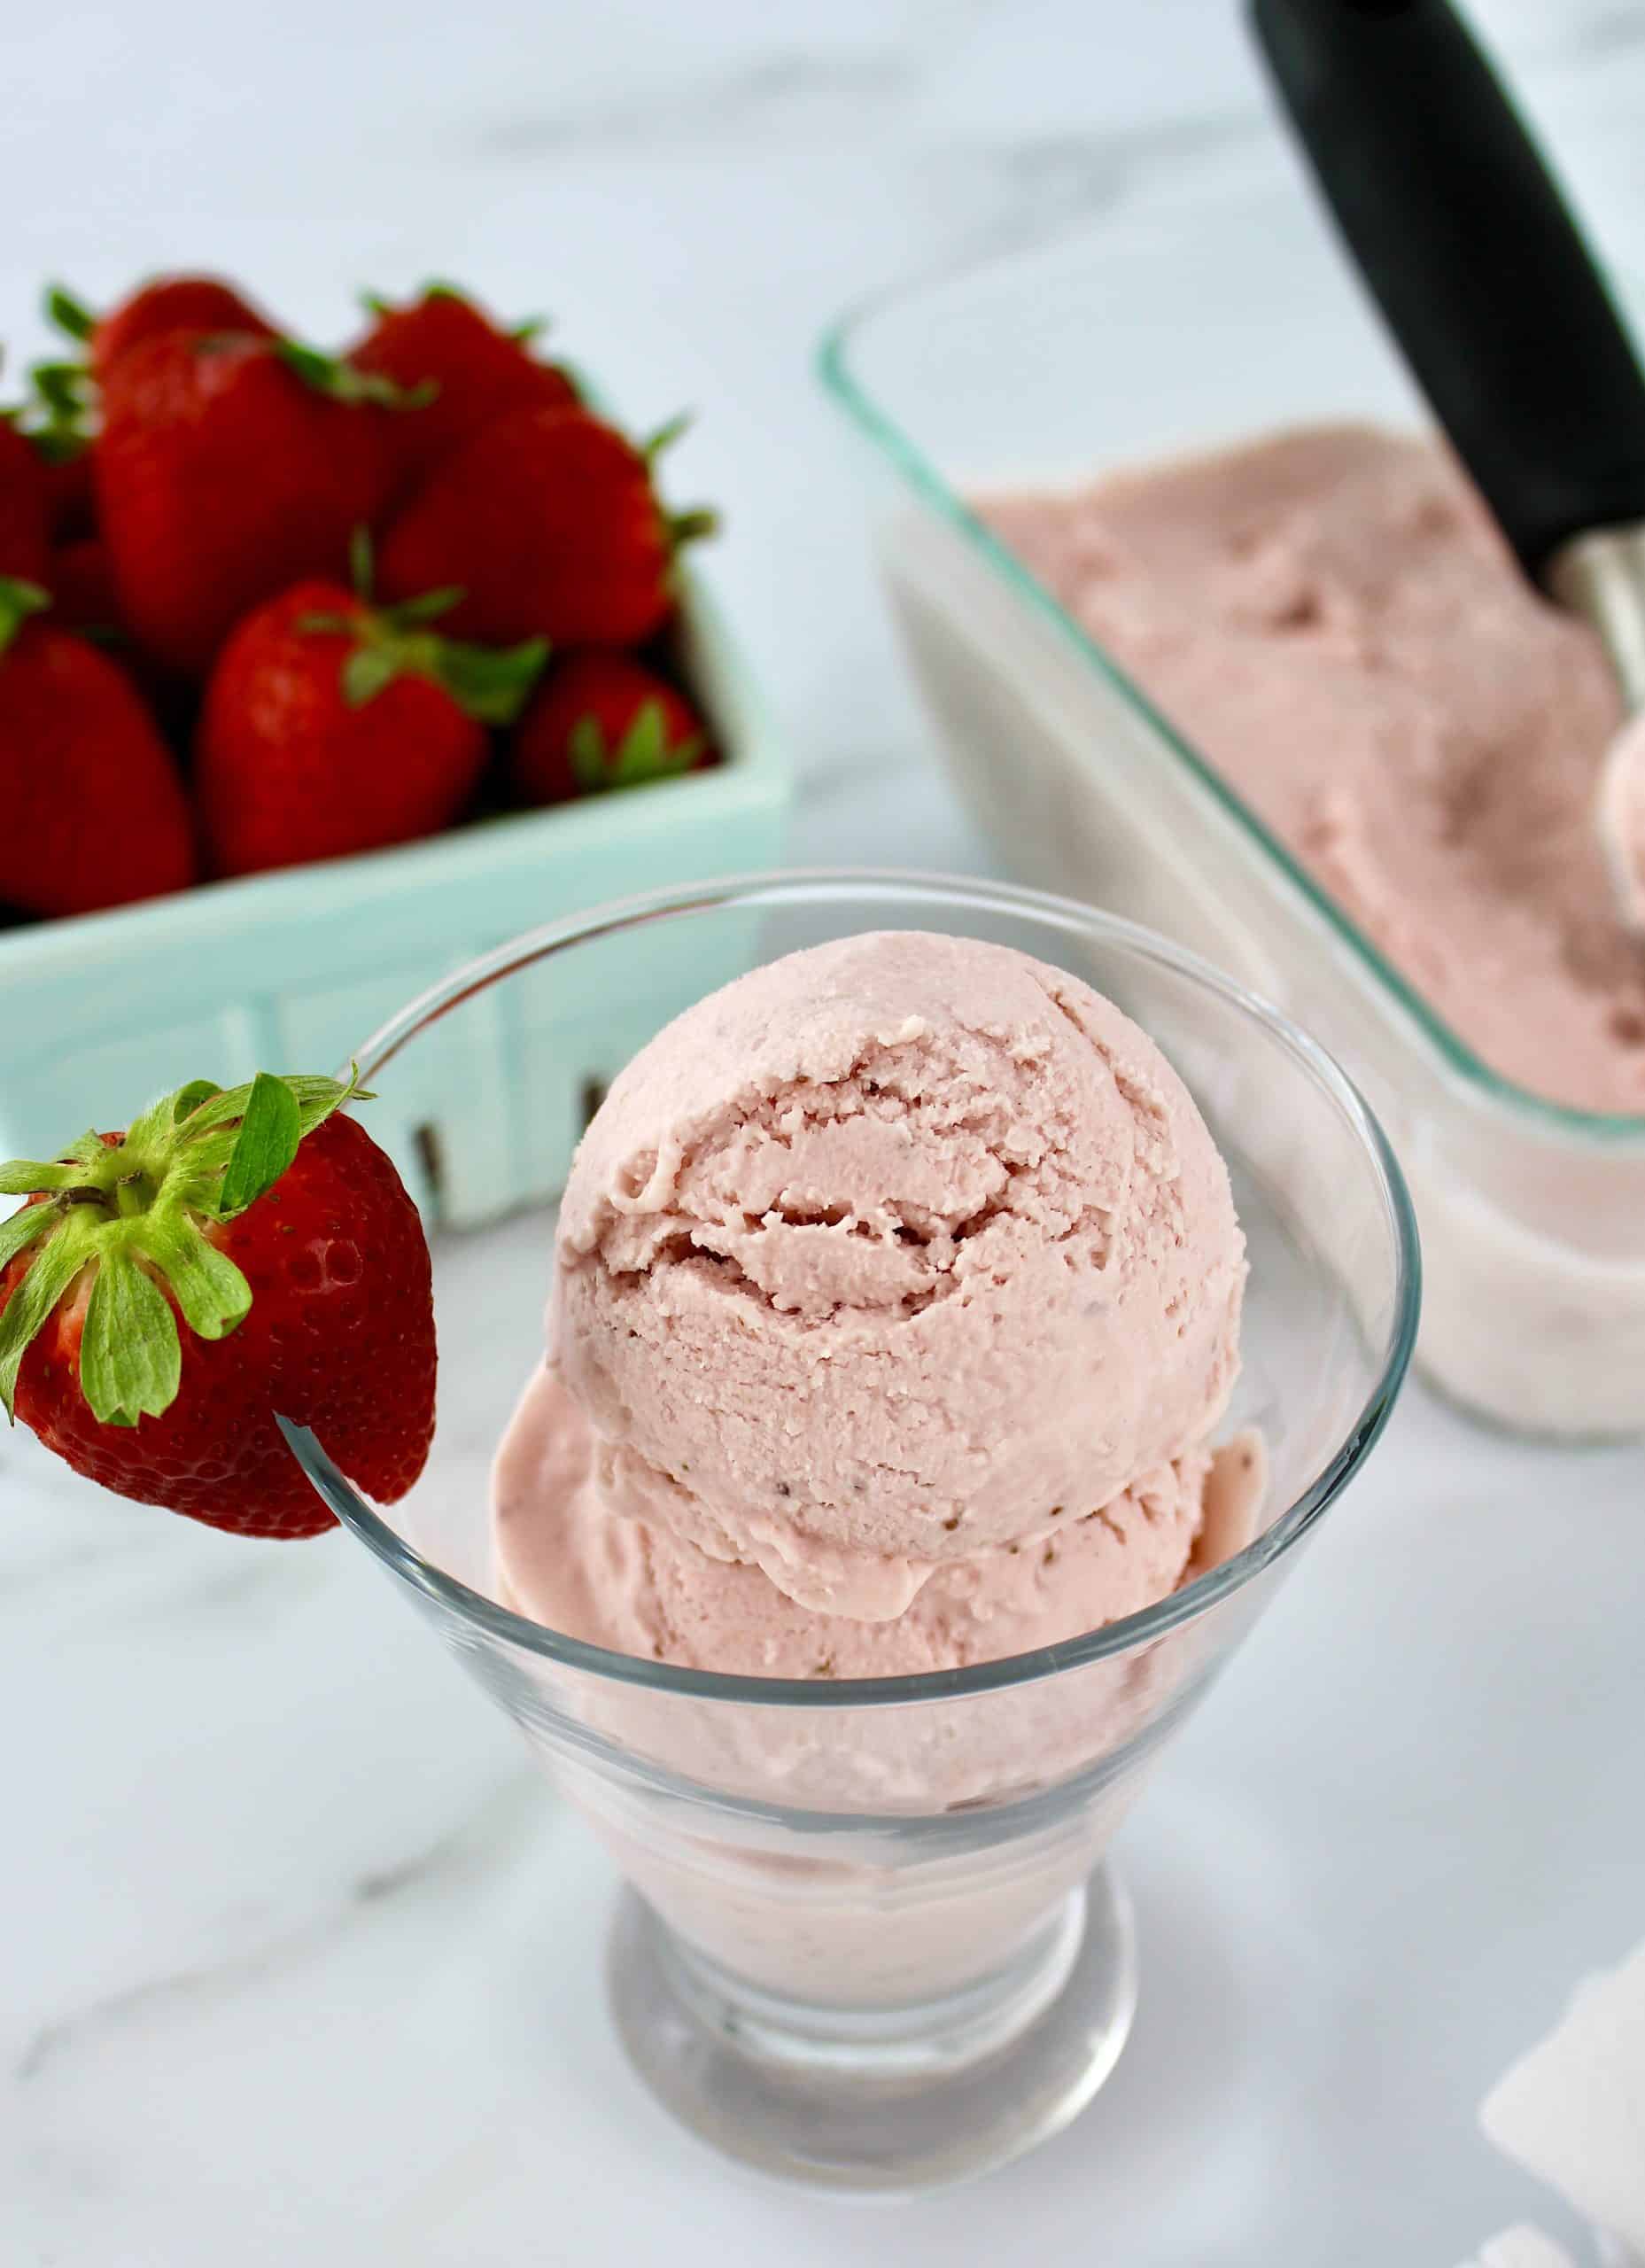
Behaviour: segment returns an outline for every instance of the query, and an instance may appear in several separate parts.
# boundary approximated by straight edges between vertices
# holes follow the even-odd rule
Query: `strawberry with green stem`
[[[402,493],[408,492],[454,447],[497,418],[521,408],[577,407],[579,399],[574,382],[561,366],[539,360],[532,349],[543,326],[533,322],[508,330],[500,327],[466,294],[445,283],[429,283],[415,299],[400,307],[369,295],[365,302],[375,321],[346,358],[356,369],[392,380],[407,390],[432,387],[432,397],[395,425]]]
[[[705,724],[676,687],[627,655],[596,651],[574,654],[556,664],[516,729],[509,748],[509,774],[517,796],[531,805],[552,804],[580,796],[670,778],[711,765],[716,757]]]
[[[109,550],[124,622],[142,649],[166,669],[186,679],[203,676],[231,629],[253,608],[306,577],[345,577],[353,530],[373,522],[386,502],[395,477],[390,427],[416,398],[288,339],[183,331],[152,337],[122,354],[103,385],[103,423],[94,456],[99,523]]]
[[[148,339],[174,332],[274,337],[277,328],[236,288],[219,277],[176,273],[150,279],[99,317],[62,284],[48,285],[44,301],[47,318],[74,346],[83,350],[84,361],[50,366],[103,384],[122,356]]]
[[[503,644],[540,634],[555,645],[628,646],[640,644],[662,626],[675,608],[678,551],[718,524],[711,510],[668,511],[659,500],[653,480],[656,458],[682,429],[679,420],[639,447],[609,424],[580,410],[526,408],[493,421],[453,450],[389,523],[380,545],[380,585],[391,597],[402,598],[437,586],[459,586],[464,595],[448,620],[461,636]]]
[[[458,819],[477,785],[489,753],[488,727],[510,724],[526,702],[548,654],[541,638],[499,649],[446,637],[440,625],[462,598],[454,589],[434,590],[387,608],[371,603],[369,540],[357,530],[353,548],[354,588],[324,580],[304,580],[254,611],[237,628],[218,658],[208,685],[196,738],[195,785],[211,866],[218,874],[236,874],[376,850],[437,833]]]
[[[144,1112],[123,1135],[87,1134],[54,1160],[0,1166],[0,1192],[30,1200],[0,1225],[0,1403],[76,1470],[109,1489],[241,1534],[289,1537],[315,1534],[333,1523],[278,1434],[275,1415],[308,1427],[355,1485],[384,1503],[402,1496],[423,1467],[433,1430],[436,1356],[428,1249],[415,1209],[388,1158],[342,1106],[369,1100],[353,1081],[262,1075],[231,1091],[196,1080]]]
[[[153,278],[100,317],[60,284],[48,286],[43,299],[47,318],[77,352],[35,363],[30,372],[32,400],[23,417],[29,438],[45,462],[52,508],[52,535],[58,543],[91,535],[96,522],[91,457],[100,388],[122,356],[147,339],[182,329],[202,334],[275,336],[275,326],[242,295],[220,279],[187,275]]]

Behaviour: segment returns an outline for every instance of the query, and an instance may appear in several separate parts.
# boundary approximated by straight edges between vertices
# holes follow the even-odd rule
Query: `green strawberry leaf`
[[[653,697],[640,703],[615,751],[609,750],[599,722],[592,713],[579,718],[570,734],[569,749],[573,773],[580,788],[586,792],[634,787],[688,772],[702,749],[702,735],[694,733],[675,746],[669,745],[665,709],[662,702]]]
[[[33,391],[55,421],[67,425],[84,414],[89,379],[83,366],[76,362],[42,361],[31,365],[28,375]]]
[[[648,699],[640,705],[617,750],[613,770],[615,785],[638,784],[657,777],[667,761],[666,720],[661,702]]]
[[[303,1132],[306,1136],[342,1104],[349,1100],[366,1101],[374,1098],[359,1085],[357,1072],[351,1065],[351,1079],[345,1084],[321,1075],[283,1075],[279,1082],[288,1087],[299,1104]],[[202,1134],[244,1116],[252,1090],[251,1082],[222,1091],[201,1104],[190,1116],[189,1132]],[[197,1162],[198,1153],[191,1141],[188,1154],[191,1165]]]
[[[316,391],[330,393],[339,369],[338,360],[293,339],[281,338],[275,342],[275,352],[289,369]]]
[[[384,618],[394,628],[410,628],[427,623],[447,612],[462,600],[466,593],[462,586],[445,586],[398,603],[385,610]]]
[[[105,1249],[88,1302],[80,1351],[80,1381],[87,1402],[97,1421],[120,1426],[134,1426],[144,1415],[159,1416],[174,1402],[181,1381],[182,1350],[175,1314],[159,1286],[128,1252],[113,1245]]]
[[[375,405],[399,411],[422,408],[433,399],[438,389],[430,381],[407,389],[384,377],[359,370],[345,360],[329,355],[294,340],[282,338],[272,342],[275,353],[297,377],[314,391],[347,406]]]
[[[204,1340],[215,1340],[226,1336],[244,1318],[253,1301],[251,1287],[238,1267],[181,1213],[170,1218],[155,1212],[145,1221],[142,1248],[162,1271],[190,1329]]]
[[[450,640],[439,641],[435,670],[436,679],[469,717],[481,723],[505,726],[516,719],[532,692],[548,658],[549,642],[540,636],[501,650]]]
[[[73,1218],[62,1219],[58,1233],[45,1242],[0,1316],[0,1404],[13,1419],[16,1378],[26,1350],[89,1257],[89,1237]]]
[[[362,602],[369,602],[375,578],[375,556],[370,528],[362,523],[355,525],[351,532],[349,542],[349,569],[351,587]]]
[[[221,1218],[229,1219],[248,1208],[276,1182],[294,1161],[303,1135],[299,1101],[285,1083],[260,1071],[252,1082],[240,1128],[225,1172],[216,1207]]]
[[[664,528],[671,553],[676,553],[687,545],[718,533],[723,524],[721,515],[710,507],[698,507],[664,515]]]
[[[84,1177],[78,1165],[60,1161],[49,1164],[28,1161],[12,1161],[0,1167],[0,1195],[28,1195],[58,1190],[74,1185]]]
[[[46,424],[24,427],[25,435],[41,460],[50,467],[70,462],[84,454],[90,445],[90,435],[67,423],[53,422]],[[78,634],[84,636],[89,633],[83,628]]]
[[[363,1102],[376,1099],[373,1093],[361,1086],[357,1064],[351,1062],[349,1078],[346,1083],[322,1076],[307,1075],[290,1075],[284,1079],[299,1103],[302,1135],[306,1138],[343,1105],[351,1101]]]
[[[38,1237],[59,1225],[62,1216],[59,1208],[50,1205],[23,1207],[0,1223],[0,1270],[4,1270],[17,1254]]]
[[[639,444],[639,453],[645,460],[648,468],[655,468],[656,460],[677,443],[694,421],[694,412],[683,411],[666,422]]]
[[[29,617],[50,608],[52,602],[50,594],[39,586],[21,579],[0,576],[0,656],[4,652]]]
[[[618,749],[613,770],[614,785],[638,785],[661,776],[669,760],[666,718],[662,703],[653,698],[641,703]]]
[[[198,1079],[181,1087],[171,1099],[171,1117],[174,1124],[179,1123],[187,1117],[203,1102],[222,1091],[219,1084],[208,1079]]]
[[[395,656],[385,648],[372,646],[357,647],[344,659],[339,678],[345,701],[350,709],[365,707],[392,683],[400,672]]]
[[[96,320],[87,307],[62,285],[51,284],[47,287],[44,298],[44,312],[53,326],[78,343],[84,344],[89,340],[96,326]]]

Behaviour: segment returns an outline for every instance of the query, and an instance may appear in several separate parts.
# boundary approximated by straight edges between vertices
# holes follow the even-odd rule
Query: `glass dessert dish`
[[[966,500],[975,493],[1051,488],[1300,425],[1358,419],[1408,430],[1431,422],[1297,177],[1276,152],[1258,151],[1231,174],[1226,195],[1152,188],[1121,197],[1095,226],[888,295],[843,321],[822,346],[822,380],[866,447],[884,572],[905,647],[959,789],[1013,874],[1143,921],[1201,952],[1284,1008],[1339,1055],[1385,1123],[1407,1170],[1422,1228],[1429,1285],[1418,1362],[1449,1397],[1500,1425],[1568,1439],[1634,1436],[1645,1420],[1645,1117],[1564,1107],[1495,1073],[1339,906],[1116,662],[986,528]]]
[[[1191,1091],[1229,1166],[1251,1257],[1240,1379],[1221,1437],[1258,1429],[1267,1460],[1254,1539],[1223,1557],[1213,1512],[1192,1578],[1145,1612],[1037,1652],[918,1675],[857,1681],[734,1676],[603,1651],[524,1619],[499,1600],[489,1504],[462,1450],[463,1410],[444,1423],[420,1483],[392,1511],[365,1502],[305,1433],[287,1433],[314,1485],[510,1717],[627,1878],[611,1943],[610,2000],[629,2054],[655,2093],[697,2134],[763,2171],[836,2188],[904,2190],[1002,2163],[1063,2126],[1098,2089],[1126,2039],[1137,1981],[1131,1916],[1104,1851],[1164,1748],[1254,1622],[1301,1545],[1374,1446],[1401,1385],[1416,1325],[1419,1260],[1401,1173],[1374,1120],[1331,1061],[1272,1011],[1180,950],[1111,917],[1017,889],[895,875],[817,874],[730,882],[641,898],[528,935],[423,996],[361,1047],[359,1068],[389,1129],[416,1103],[424,1051],[496,1022],[525,1036],[577,998],[660,1028],[694,971],[708,984],[802,946],[872,929],[934,929],[1018,947],[1093,984],[1155,1037]],[[447,1348],[444,1395],[461,1392],[462,1355]],[[539,1357],[519,1346],[518,1384]]]

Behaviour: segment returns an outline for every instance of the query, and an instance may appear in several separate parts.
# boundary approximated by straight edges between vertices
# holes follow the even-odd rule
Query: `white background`
[[[877,2264],[1046,2261],[1352,2268],[1456,2260],[1518,2215],[1572,2227],[1474,2135],[1476,2101],[1587,1968],[1617,1959],[1645,1929],[1645,1814],[1640,1800],[1641,1468],[1636,1453],[1558,1454],[1491,1440],[1412,1393],[1373,1466],[1167,1768],[1122,1846],[1144,1928],[1145,1994],[1134,2045],[1097,2106],[1036,2158],[951,2196],[869,2209],[789,2196],[728,2174],[655,2112],[621,2062],[599,2006],[604,1865],[524,1774],[509,1734],[344,1538],[290,1550],[240,1545],[97,1496],[17,1436],[0,1441],[0,1703],[9,1734],[0,1872],[0,2268],[482,2268],[537,2262]],[[714,571],[800,763],[798,856],[987,869],[989,858],[947,798],[903,681],[868,569],[852,451],[808,376],[814,336],[843,302],[904,272],[1061,224],[1168,170],[1205,184],[1269,128],[1231,0],[484,0],[454,12],[403,0],[92,8],[0,11],[0,330],[21,358],[45,343],[30,312],[49,274],[99,300],[167,262],[225,266],[316,336],[346,331],[352,289],[454,274],[515,316],[543,311],[640,423],[693,403],[702,421],[670,467],[674,493],[723,502],[729,524]],[[1634,0],[1489,0],[1476,12],[1546,122],[1610,253],[1645,265],[1645,10]],[[514,1237],[441,1255],[446,1359],[473,1410],[525,1363],[546,1255]]]

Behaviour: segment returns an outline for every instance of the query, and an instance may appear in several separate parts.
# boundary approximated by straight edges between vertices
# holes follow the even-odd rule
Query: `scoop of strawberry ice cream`
[[[563,1199],[550,1362],[601,1446],[607,1500],[715,1561],[744,1565],[814,1614],[888,1622],[946,1568],[964,1589],[959,1563],[1061,1536],[1206,1441],[1234,1379],[1245,1261],[1226,1171],[1193,1101],[1155,1045],[1115,1007],[1066,973],[993,944],[919,933],[878,933],[839,941],[760,967],[677,1019],[620,1076],[583,1141]]]
[[[565,1388],[545,1369],[529,1384],[495,1473],[495,1539],[500,1588],[508,1604],[560,1632],[616,1651],[733,1674],[852,1679],[916,1674],[1004,1658],[1075,1637],[1148,1606],[1249,1542],[1261,1472],[1260,1450],[1247,1435],[1215,1453],[1198,1447],[1139,1477],[1099,1511],[1059,1519],[1053,1534],[1032,1544],[999,1546],[935,1567],[903,1615],[885,1621],[815,1612],[784,1595],[756,1565],[712,1559],[677,1534],[663,1499],[670,1484],[655,1474],[641,1482],[620,1453],[595,1441]]]

